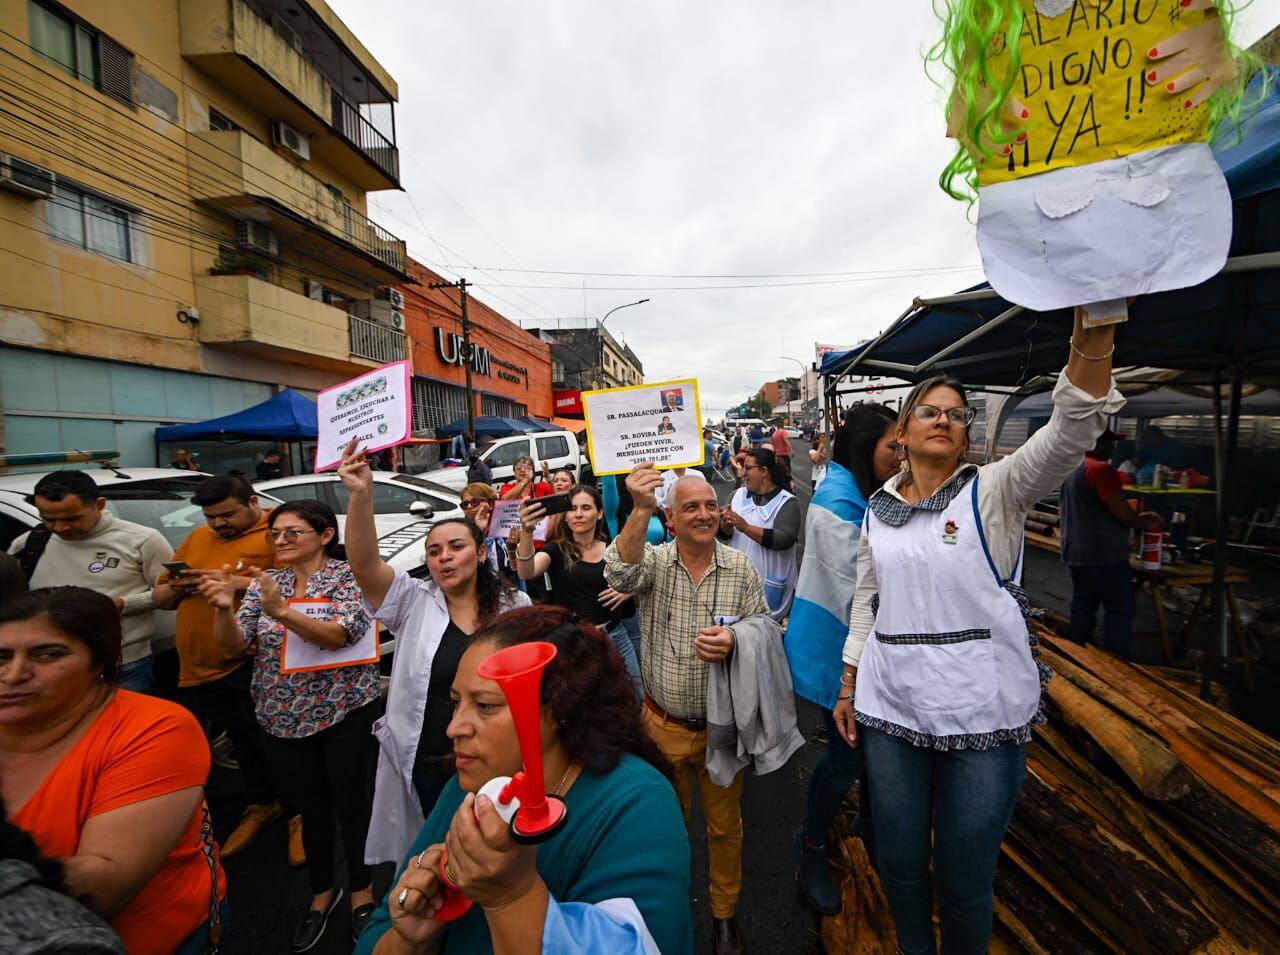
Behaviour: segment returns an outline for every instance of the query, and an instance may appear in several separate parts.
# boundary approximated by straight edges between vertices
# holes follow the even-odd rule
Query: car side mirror
[[[408,512],[412,515],[423,518],[431,518],[434,514],[433,508],[426,501],[415,501],[409,505]]]

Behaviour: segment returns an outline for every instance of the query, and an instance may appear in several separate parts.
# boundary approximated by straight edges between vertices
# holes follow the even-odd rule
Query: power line
[[[482,268],[477,266],[459,267],[466,269],[500,273],[504,272],[568,276],[678,279],[699,280],[724,279],[764,279],[821,278],[906,275],[910,277],[926,273],[962,272],[982,268],[979,264],[895,269],[861,270],[841,272],[757,273],[730,273],[722,274],[619,272],[606,272],[530,269],[510,267],[490,266]]]
[[[625,286],[586,286],[593,291],[620,291],[633,292],[656,291],[676,292],[687,291],[710,291],[803,287],[843,285],[894,280],[940,274],[926,271],[917,271],[891,275],[879,275],[840,279],[786,282],[672,286],[643,285]],[[539,288],[577,291],[581,286],[530,286],[498,284],[497,287],[510,289]],[[476,288],[489,287],[489,283],[476,282]],[[972,269],[982,268],[975,265]]]

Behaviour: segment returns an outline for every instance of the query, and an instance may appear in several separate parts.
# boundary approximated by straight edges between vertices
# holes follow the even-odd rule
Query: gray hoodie
[[[714,785],[727,787],[740,770],[749,766],[756,775],[765,775],[782,767],[805,742],[797,727],[792,681],[779,625],[768,615],[754,615],[737,622],[731,627],[735,638],[734,650],[727,660],[710,666],[707,695],[707,771]]]
[[[0,860],[0,951],[8,955],[124,955],[125,947],[114,931],[96,915],[74,900],[42,884],[36,869],[27,863],[16,859]]]

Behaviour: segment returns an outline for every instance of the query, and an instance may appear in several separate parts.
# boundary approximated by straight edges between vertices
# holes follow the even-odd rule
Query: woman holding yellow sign
[[[344,892],[335,885],[335,812],[341,831],[352,909],[352,921],[357,933],[374,910],[370,871],[363,858],[371,810],[369,786],[376,751],[370,729],[381,711],[376,638],[372,643],[372,661],[362,645],[372,626],[354,575],[342,557],[335,515],[328,506],[316,501],[296,501],[277,507],[269,516],[267,533],[275,548],[277,568],[256,573],[237,612],[234,586],[227,569],[201,583],[201,593],[216,610],[214,634],[231,654],[257,644],[251,690],[266,749],[283,789],[300,808],[313,900],[294,933],[293,951],[306,951],[318,943]],[[304,669],[289,666],[294,641],[333,653],[333,661]]]

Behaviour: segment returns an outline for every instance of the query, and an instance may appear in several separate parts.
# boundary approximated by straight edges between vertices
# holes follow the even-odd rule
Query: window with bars
[[[134,107],[132,80],[133,55],[123,47],[57,5],[46,0],[28,0],[30,45],[40,55],[73,77],[129,107]]]
[[[465,390],[459,387],[415,376],[412,383],[412,404],[413,430],[415,434],[429,433],[434,436],[435,429],[448,425],[467,416]]]
[[[131,214],[128,208],[87,192],[72,187],[59,180],[54,195],[47,203],[47,220],[50,233],[54,238],[124,261],[135,261],[133,244],[131,240]]]
[[[482,414],[503,417],[519,418],[527,415],[527,406],[511,400],[485,394],[487,395],[482,395]]]
[[[241,129],[240,126],[211,106],[208,111],[209,126],[211,131],[237,131]]]

